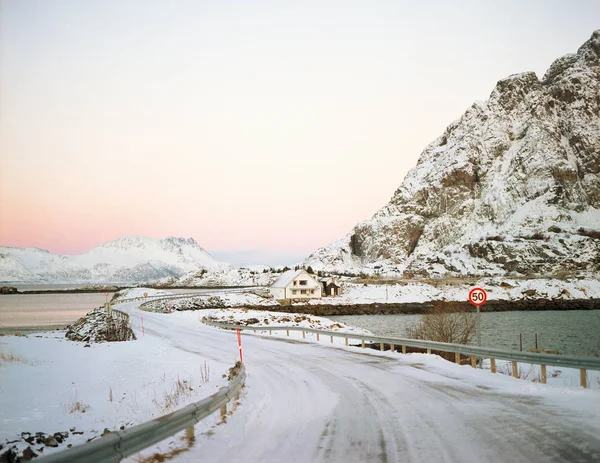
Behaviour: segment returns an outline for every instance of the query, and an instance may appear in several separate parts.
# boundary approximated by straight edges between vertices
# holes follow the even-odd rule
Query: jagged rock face
[[[436,140],[423,151],[416,167],[409,172],[389,203],[377,212],[372,219],[358,224],[345,238],[312,254],[305,263],[316,269],[335,271],[354,271],[382,267],[412,274],[469,274],[476,270],[496,274],[511,272],[550,272],[562,269],[581,269],[598,271],[600,267],[600,244],[597,232],[600,228],[600,29],[574,54],[561,57],[552,64],[541,81],[531,71],[499,80],[487,102],[476,102]]]

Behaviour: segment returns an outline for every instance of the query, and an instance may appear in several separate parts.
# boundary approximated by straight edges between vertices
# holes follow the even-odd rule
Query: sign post
[[[236,329],[237,333],[238,346],[240,358],[240,363],[243,363],[242,351],[241,338],[241,331],[240,329]]]
[[[481,345],[481,327],[480,308],[487,300],[487,295],[486,291],[482,288],[477,287],[470,290],[468,297],[469,302],[477,307],[477,321],[476,319],[477,327],[477,346],[480,347]]]

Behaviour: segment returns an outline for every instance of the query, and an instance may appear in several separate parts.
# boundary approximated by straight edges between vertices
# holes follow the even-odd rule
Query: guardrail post
[[[316,340],[319,341],[320,339],[319,333],[316,333]]]
[[[518,372],[518,364],[516,361],[512,361],[512,375],[514,378],[518,378],[519,377]]]
[[[471,356],[470,361],[471,359],[471,366],[474,368],[476,368],[476,358],[475,356]]]
[[[227,420],[226,419],[227,410],[227,406],[225,403],[220,409],[220,414],[223,421]]]
[[[286,334],[289,338],[290,333],[289,335],[289,329],[286,329]]]
[[[427,348],[427,354],[431,354],[431,348]]]
[[[345,346],[348,346],[348,339],[349,338],[345,337]]]
[[[384,343],[380,343],[380,351],[384,351]]]
[[[333,343],[333,335],[331,335],[330,338],[330,342]]]
[[[459,365],[461,364],[461,360],[460,353],[456,352],[455,353],[455,363]]]
[[[365,341],[363,340],[361,340],[361,344],[363,349],[365,348]]]
[[[490,361],[491,367],[491,371],[492,373],[496,373],[496,363],[494,358],[491,358]]]
[[[302,338],[305,339],[305,332],[303,329],[302,334]]]
[[[580,369],[580,386],[584,388],[587,388],[587,373],[586,369]]]
[[[546,367],[546,365],[541,365],[541,383],[546,384],[547,380]]]
[[[186,428],[186,438],[188,442],[189,445],[193,444],[194,440],[195,440],[194,429],[194,425],[192,425]]]
[[[406,354],[406,346],[404,345],[401,346],[402,354]]]
[[[390,347],[391,352],[395,352],[395,348],[394,344],[391,344]]]
[[[272,335],[272,331],[273,330],[269,329],[269,334]]]

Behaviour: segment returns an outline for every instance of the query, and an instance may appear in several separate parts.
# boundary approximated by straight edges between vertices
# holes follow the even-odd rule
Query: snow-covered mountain
[[[216,261],[192,238],[187,239],[171,237],[163,239],[155,239],[133,236],[128,236],[100,245],[80,255],[54,255],[43,249],[33,247],[23,248],[0,246],[0,282],[64,282],[68,283],[83,282],[112,282],[116,283],[147,282],[167,277],[178,278],[192,271],[225,271],[232,267],[228,264]]]
[[[552,64],[541,80],[532,72],[513,75],[499,81],[486,102],[476,102],[437,139],[423,150],[417,165],[408,174],[390,201],[369,220],[360,223],[344,238],[311,254],[304,263],[314,268],[337,272],[378,271],[397,271],[409,275],[469,274],[475,271],[494,274],[543,272],[547,274],[563,270],[600,271],[600,29],[576,53],[561,57]]]

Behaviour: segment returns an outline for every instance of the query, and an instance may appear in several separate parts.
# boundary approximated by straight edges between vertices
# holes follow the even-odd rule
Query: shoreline
[[[141,288],[140,286],[111,286],[104,288],[94,288],[50,289],[22,290],[17,290],[14,292],[0,293],[0,295],[10,296],[8,295],[54,294],[75,294],[98,293],[102,294],[106,292],[113,293],[126,289]],[[150,285],[142,287],[146,288],[163,290],[167,291],[171,289],[182,290],[195,290],[215,289],[213,290],[228,289],[256,288],[259,286],[185,286],[157,287]]]
[[[37,333],[58,331],[65,330],[70,324],[48,324],[50,325],[45,325],[6,327],[0,327],[0,337],[4,336],[27,335]]]
[[[350,304],[341,305],[319,304],[301,304],[285,306],[280,305],[258,306],[247,305],[243,308],[255,310],[278,312],[303,313],[319,316],[366,315],[421,314],[439,304],[443,304],[451,309],[476,309],[468,301],[428,301],[426,302],[390,303]],[[600,299],[534,299],[530,300],[491,300],[481,307],[481,312],[503,312],[516,311],[520,312],[531,311],[559,311],[582,310],[600,310]]]

